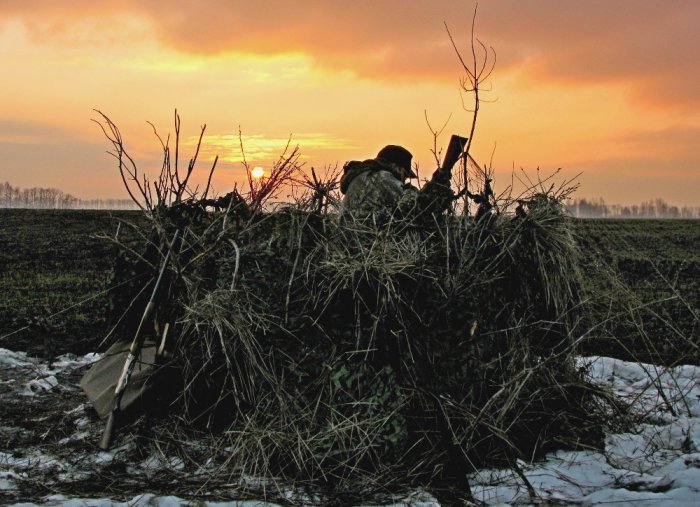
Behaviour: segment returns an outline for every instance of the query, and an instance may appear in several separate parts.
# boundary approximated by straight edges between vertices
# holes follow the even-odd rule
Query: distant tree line
[[[0,208],[26,208],[49,209],[135,209],[135,205],[131,199],[90,199],[86,200],[77,198],[58,189],[35,187],[22,189],[18,187],[13,187],[8,181],[0,185]]]
[[[664,200],[659,198],[633,205],[625,206],[617,204],[606,204],[602,198],[589,200],[584,198],[568,200],[564,205],[573,216],[580,218],[645,218],[696,219],[700,218],[700,207],[678,206],[671,205]]]
[[[80,199],[58,189],[35,187],[22,189],[18,187],[14,187],[8,182],[4,182],[0,187],[0,208],[76,209],[137,209],[132,199]],[[665,200],[658,198],[644,202],[638,205],[625,206],[617,204],[607,204],[602,198],[594,199],[569,199],[565,204],[566,209],[574,216],[580,218],[679,218],[696,219],[700,218],[700,207],[692,207],[686,206],[680,207],[668,204]]]

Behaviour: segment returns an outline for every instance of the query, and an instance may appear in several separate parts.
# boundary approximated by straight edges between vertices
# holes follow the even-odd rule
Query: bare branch
[[[112,144],[114,148],[114,152],[108,152],[118,160],[120,175],[125,188],[130,197],[137,205],[141,210],[145,211],[144,205],[136,198],[134,191],[132,191],[132,184],[136,185],[138,192],[142,197],[147,208],[151,209],[151,202],[145,188],[139,181],[137,167],[133,159],[126,151],[121,134],[117,126],[112,122],[113,121],[98,109],[93,110],[102,117],[102,121],[93,119],[93,121],[99,125],[104,135]]]
[[[196,162],[201,146],[202,141],[206,128],[206,124],[201,127],[200,134],[196,148],[194,156],[190,159],[185,177],[179,187],[176,197],[176,202],[181,201],[183,193],[186,191],[188,182],[194,169]],[[197,192],[191,192],[191,195],[194,196]]]
[[[211,187],[211,183],[214,172],[219,158],[217,154],[211,168],[207,181],[207,186],[206,184],[205,190],[202,196],[203,199],[207,199],[209,191]]]
[[[490,77],[495,67],[496,59],[496,54],[492,47],[487,47],[480,39],[476,38],[476,20],[478,9],[477,3],[472,17],[470,43],[471,63],[467,64],[447,24],[445,26],[449,39],[465,74],[460,80],[460,86],[463,93],[461,97],[463,109],[472,115],[470,129],[462,163],[461,183],[465,188],[458,188],[458,195],[464,196],[464,210],[468,209],[467,197],[469,193],[467,189],[469,180],[468,167],[471,160],[485,177],[486,173],[474,160],[470,153],[476,129],[481,100],[480,92],[482,92],[483,82]],[[470,95],[472,99],[472,106],[467,106],[465,99],[465,95]]]
[[[451,119],[452,115],[450,112],[450,114],[442,126],[438,129],[434,129],[431,124],[429,120],[427,110],[424,110],[424,114],[426,123],[433,137],[433,146],[431,152],[433,155],[436,162],[437,167],[441,166],[440,165],[440,158],[441,154],[437,147],[437,142],[439,137],[442,133]]]
[[[178,166],[179,158],[179,145],[180,123],[180,118],[176,108],[174,113],[175,133],[176,138],[175,141],[175,166],[174,173],[175,179],[178,185],[178,190],[180,187],[180,182]]]
[[[153,123],[147,121],[156,137],[163,152],[163,161],[157,178],[152,181],[145,174],[139,173],[135,162],[125,149],[120,131],[114,123],[101,111],[94,110],[101,116],[101,120],[94,120],[100,127],[104,135],[112,143],[113,151],[107,151],[118,160],[121,179],[132,200],[143,210],[151,211],[158,206],[168,206],[180,202],[184,199],[197,199],[199,192],[199,187],[190,188],[190,183],[201,149],[206,126],[202,126],[194,155],[190,160],[185,174],[181,176],[178,171],[178,165],[181,121],[176,109],[174,115],[175,139],[175,163],[173,168],[169,143],[170,134],[164,139],[158,132]],[[202,198],[206,198],[211,188],[211,183],[218,160],[217,155],[209,172],[205,192]]]

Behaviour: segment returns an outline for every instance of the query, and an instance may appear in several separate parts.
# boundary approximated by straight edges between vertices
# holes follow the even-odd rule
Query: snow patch
[[[34,358],[29,358],[25,352],[15,352],[4,348],[0,348],[0,366],[4,368],[24,368],[31,367],[38,364],[39,360]]]
[[[57,387],[59,383],[57,379],[54,375],[48,375],[48,376],[31,380],[23,385],[24,389],[19,394],[23,396],[33,396],[42,391],[49,391]]]
[[[521,463],[523,474],[533,489],[534,498],[521,477],[512,470],[482,470],[470,476],[474,497],[488,505],[538,505],[544,503],[606,506],[700,506],[700,395],[700,367],[688,365],[669,368],[602,357],[580,358],[579,365],[593,382],[609,388],[617,395],[627,401],[644,422],[629,433],[607,435],[603,452],[585,451],[561,451],[547,455],[541,463]]]
[[[33,396],[39,393],[53,390],[60,385],[56,375],[77,369],[93,363],[99,359],[101,355],[96,353],[90,353],[83,356],[77,356],[73,354],[66,354],[58,357],[50,364],[43,362],[39,359],[27,356],[26,352],[17,352],[6,349],[0,347],[0,367],[8,369],[21,370],[25,374],[29,374],[32,379],[22,384],[22,389],[18,394],[22,396]]]
[[[469,477],[474,497],[488,505],[598,505],[623,506],[627,505],[680,506],[700,505],[700,367],[687,365],[669,368],[602,357],[579,358],[579,366],[593,382],[609,389],[629,404],[641,422],[629,432],[607,435],[603,451],[561,451],[549,454],[541,461],[533,463],[518,462],[522,475],[510,470],[480,470]],[[92,363],[100,357],[96,354],[60,356],[51,365],[21,353],[0,348],[0,368],[22,371],[23,381],[10,383],[20,394],[52,396],[54,392],[65,387],[60,385],[61,374]],[[24,449],[26,455],[0,453],[0,491],[17,490],[17,481],[39,470],[52,470],[65,480],[82,476],[86,469],[36,450]],[[41,499],[42,506],[56,505],[112,507],[181,506],[193,504],[175,496],[158,496],[148,493],[124,502],[108,499],[79,499],[53,495]],[[183,469],[183,460],[166,456],[151,456],[133,465],[134,472],[143,474],[144,479],[154,470],[166,468]],[[76,457],[87,470],[110,462],[121,452],[134,447],[128,439],[121,447],[108,452],[87,451]],[[66,412],[74,422],[75,431],[64,439],[66,443],[86,437],[90,421],[86,416],[87,405],[83,404]],[[436,500],[424,492],[417,492],[392,506],[438,507]],[[276,504],[254,501],[196,502],[203,507],[272,507]],[[14,504],[30,506],[38,504]]]

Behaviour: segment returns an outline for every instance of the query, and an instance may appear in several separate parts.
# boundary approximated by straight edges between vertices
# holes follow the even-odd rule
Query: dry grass
[[[606,393],[587,384],[574,366],[580,309],[578,255],[568,221],[556,196],[538,193],[522,200],[518,213],[495,212],[480,221],[447,215],[428,227],[399,219],[381,225],[341,218],[316,197],[300,199],[296,206],[243,216],[237,208],[216,212],[195,212],[197,201],[153,217],[153,231],[186,230],[168,303],[163,303],[160,318],[176,323],[171,350],[182,375],[181,386],[167,415],[171,446],[195,436],[207,450],[189,460],[210,463],[208,477],[213,484],[233,484],[275,498],[290,490],[311,490],[327,499],[368,500],[423,486],[438,493],[457,489],[468,493],[465,474],[480,465],[514,466],[517,458],[531,459],[558,447],[599,447],[611,404]],[[181,216],[198,216],[197,221],[183,222]]]
[[[559,447],[598,447],[615,406],[605,392],[586,383],[574,363],[580,316],[578,252],[561,202],[571,189],[565,185],[555,189],[538,180],[524,195],[494,200],[485,183],[477,218],[436,210],[434,203],[419,199],[413,214],[355,217],[338,213],[337,172],[298,178],[297,151],[287,147],[267,182],[250,182],[247,194],[235,189],[222,199],[209,199],[185,188],[196,154],[184,178],[161,177],[156,205],[146,200],[151,226],[139,269],[154,270],[176,229],[183,239],[156,315],[156,330],[171,324],[169,350],[180,377],[167,406],[152,411],[151,418],[166,425],[157,445],[187,457],[186,461],[206,471],[207,484],[233,484],[269,498],[283,497],[290,491],[306,491],[321,502],[371,501],[422,486],[442,498],[470,497],[466,474],[480,466],[516,466],[517,459],[532,459]],[[289,186],[296,204],[281,206],[268,201]],[[117,154],[123,153],[120,136],[113,135]],[[127,179],[137,174],[135,168],[121,173]],[[150,188],[145,181],[135,186],[139,191]]]

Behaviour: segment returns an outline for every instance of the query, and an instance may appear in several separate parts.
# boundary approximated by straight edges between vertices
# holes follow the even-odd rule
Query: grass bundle
[[[195,200],[154,215],[152,238],[180,227],[185,233],[167,300],[162,301],[158,319],[174,324],[170,349],[181,378],[165,417],[182,432],[207,432],[209,449],[203,461],[218,463],[215,475],[221,482],[241,484],[252,477],[264,482],[265,495],[284,493],[286,487],[309,488],[327,497],[352,501],[423,485],[439,494],[457,490],[468,494],[467,473],[479,466],[515,466],[518,458],[529,459],[560,447],[601,446],[605,395],[585,382],[573,363],[580,310],[578,252],[558,197],[540,192],[522,200],[516,213],[494,212],[477,220],[458,216],[439,216],[429,228],[406,217],[379,225],[339,215],[313,198],[299,202],[310,203],[242,216],[240,207],[208,212]]]
[[[209,481],[255,490],[269,498],[287,497],[289,491],[307,491],[321,503],[366,501],[425,486],[447,503],[470,495],[467,474],[480,466],[517,466],[517,459],[533,459],[554,448],[602,446],[603,428],[611,416],[606,393],[586,382],[574,363],[581,316],[579,255],[562,202],[571,189],[534,183],[527,194],[499,203],[490,189],[490,177],[483,169],[484,191],[478,195],[435,187],[443,203],[447,190],[454,199],[466,195],[480,204],[474,217],[435,205],[428,182],[411,210],[360,216],[339,212],[337,174],[300,178],[297,151],[288,147],[265,182],[249,181],[249,191],[212,199],[186,187],[197,154],[182,177],[169,164],[169,147],[154,205],[147,180],[139,180],[113,123],[107,122],[125,183],[146,202],[151,225],[143,255],[132,249],[115,272],[116,281],[155,270],[176,229],[182,239],[153,322],[157,335],[170,328],[167,349],[180,378],[169,386],[168,405],[152,408],[150,416],[163,418],[169,446],[196,438],[198,448],[181,451],[198,471],[205,470]],[[148,290],[135,284],[116,284],[124,289],[113,297],[123,302]],[[270,200],[288,187],[297,203],[273,206]],[[128,311],[121,331],[128,331],[139,319]]]

